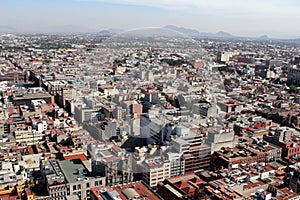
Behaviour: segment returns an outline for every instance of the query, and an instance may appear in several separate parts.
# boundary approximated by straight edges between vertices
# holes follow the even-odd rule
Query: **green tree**
[[[298,87],[295,85],[291,85],[290,88],[290,92],[293,93],[298,93]]]

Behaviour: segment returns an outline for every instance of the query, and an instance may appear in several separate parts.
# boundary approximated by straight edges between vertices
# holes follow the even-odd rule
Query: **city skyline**
[[[217,1],[213,0],[184,1],[177,0],[147,1],[93,0],[11,0],[6,2],[2,3],[0,15],[0,29],[13,33],[0,33],[0,199],[16,199],[95,200],[116,199],[120,200],[137,199],[149,200],[222,199],[234,199],[300,200],[300,39],[295,22],[298,6],[295,1],[282,2],[272,1],[244,3],[240,0]],[[299,39],[275,39],[286,35]]]
[[[161,27],[166,25],[173,24],[177,26],[196,29],[201,32],[210,32],[215,33],[219,31],[224,31],[239,36],[243,36],[258,37],[262,35],[267,35],[272,38],[300,38],[300,28],[294,25],[300,16],[297,11],[300,7],[300,3],[295,0],[280,1],[278,0],[270,0],[245,2],[233,0],[225,1],[187,0],[189,1],[177,0],[173,1],[167,0],[160,1],[156,0],[152,1],[146,0],[139,1],[135,0],[59,0],[44,0],[40,1],[30,0],[12,0],[10,1],[1,1],[0,26],[0,32],[27,32],[31,33],[58,32],[97,32],[104,29],[115,28],[126,30],[141,27]]]

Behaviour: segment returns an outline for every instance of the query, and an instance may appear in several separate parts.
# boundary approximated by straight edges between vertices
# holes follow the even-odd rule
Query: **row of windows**
[[[289,73],[298,74],[300,73],[299,69],[289,69]]]
[[[73,185],[73,190],[80,190],[81,188],[81,184],[77,184],[79,185]],[[102,180],[98,181],[95,181],[95,186],[103,185],[102,182]],[[86,184],[86,188],[90,188],[90,184],[88,181]]]
[[[81,188],[81,184],[77,184],[79,185],[73,185],[73,190],[78,190],[76,189],[80,190]]]
[[[289,153],[298,153],[300,149],[300,148],[291,148],[293,149],[289,149]]]
[[[166,178],[169,176],[167,176],[165,177],[153,178],[152,177],[151,182],[157,181],[155,182],[162,181]]]
[[[95,181],[95,186],[98,186],[103,185],[102,180],[98,180],[100,181]]]
[[[51,197],[54,197],[65,196],[65,192],[57,192],[59,193],[55,193],[51,194]]]

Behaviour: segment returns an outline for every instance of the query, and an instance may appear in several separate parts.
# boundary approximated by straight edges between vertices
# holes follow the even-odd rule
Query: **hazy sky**
[[[170,24],[190,28],[194,28],[202,32],[213,32],[224,31],[229,32],[235,35],[246,36],[260,36],[266,34],[271,37],[290,38],[300,38],[300,27],[298,23],[300,19],[300,0],[0,0],[0,31],[45,32],[91,32],[98,31],[109,28],[114,28],[129,29],[143,27],[158,27]]]

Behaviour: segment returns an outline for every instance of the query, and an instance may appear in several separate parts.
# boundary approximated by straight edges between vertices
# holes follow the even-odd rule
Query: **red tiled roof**
[[[31,148],[28,148],[28,152],[30,155],[34,154],[33,148],[29,147]]]
[[[100,194],[101,194],[101,191],[98,190],[103,189],[103,191],[110,191],[114,190],[118,192],[119,195],[122,200],[127,200],[127,198],[123,192],[125,189],[130,188],[135,190],[135,192],[137,192],[139,196],[146,200],[157,200],[161,199],[157,197],[155,193],[154,193],[146,187],[143,183],[139,182],[136,182],[132,183],[120,185],[117,185],[109,187],[101,187],[103,186],[93,188],[91,189],[91,193],[92,193],[96,196],[98,200],[102,200],[103,199]]]
[[[200,62],[195,62],[194,64],[194,68],[202,68],[204,65],[204,63],[199,61]]]
[[[64,155],[64,158],[67,160],[71,160],[80,159],[82,161],[86,161],[87,160],[86,156],[82,153],[78,154],[74,154]]]

